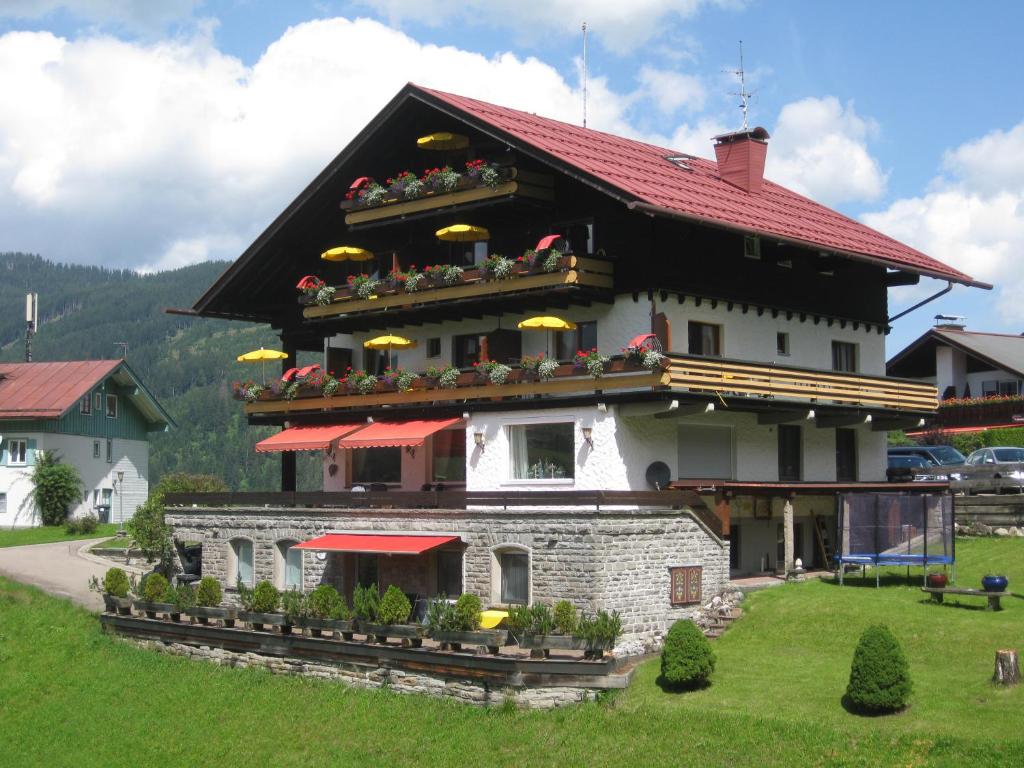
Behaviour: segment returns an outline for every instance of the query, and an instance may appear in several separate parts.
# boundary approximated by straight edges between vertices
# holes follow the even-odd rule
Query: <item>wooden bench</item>
[[[946,587],[942,588],[922,587],[922,591],[930,593],[932,600],[938,603],[942,603],[945,594],[950,594],[980,597],[986,597],[988,601],[987,610],[997,611],[1001,610],[1000,598],[1012,594],[1008,592],[991,592],[983,590]]]

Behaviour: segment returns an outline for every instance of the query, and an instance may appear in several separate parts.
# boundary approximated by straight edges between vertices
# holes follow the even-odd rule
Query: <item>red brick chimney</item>
[[[764,128],[758,127],[753,129],[724,134],[714,137],[716,158],[720,177],[727,182],[749,193],[758,193],[761,188],[766,157],[768,133]]]

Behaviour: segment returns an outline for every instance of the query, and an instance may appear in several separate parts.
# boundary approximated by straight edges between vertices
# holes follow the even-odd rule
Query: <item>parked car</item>
[[[945,481],[950,478],[944,468],[939,468],[935,463],[924,457],[915,455],[889,455],[886,473],[888,482],[930,482]]]
[[[939,466],[948,466],[961,465],[966,462],[966,457],[959,451],[950,445],[917,445],[913,446],[894,446],[888,448],[888,456],[920,456]]]
[[[987,447],[972,452],[961,467],[951,468],[950,473],[951,484],[957,489],[970,493],[986,491],[999,493],[1003,492],[1024,493],[1024,447]]]

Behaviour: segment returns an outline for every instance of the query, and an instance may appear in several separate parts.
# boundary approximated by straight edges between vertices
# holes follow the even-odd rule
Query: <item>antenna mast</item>
[[[582,24],[583,44],[583,127],[586,128],[587,124],[587,79],[588,71],[587,48],[587,24],[584,20]]]
[[[32,362],[32,338],[38,328],[38,294],[29,292],[26,296],[25,315],[26,325],[25,348],[25,362]]]
[[[739,46],[740,62],[739,69],[731,72],[738,77],[740,82],[741,88],[740,92],[730,92],[730,95],[741,96],[741,101],[740,108],[743,114],[742,131],[748,131],[748,100],[753,94],[746,91],[745,84],[745,74],[743,56],[742,40],[739,40]]]

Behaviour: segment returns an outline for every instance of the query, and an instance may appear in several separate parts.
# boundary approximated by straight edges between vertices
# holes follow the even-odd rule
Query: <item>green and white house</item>
[[[32,471],[40,451],[52,451],[64,462],[76,467],[83,482],[81,502],[69,512],[71,516],[97,515],[102,521],[123,522],[147,499],[149,484],[149,434],[171,428],[174,422],[123,360],[0,363],[0,526],[8,528],[37,526],[42,522],[32,499]]]

